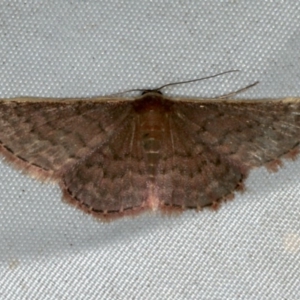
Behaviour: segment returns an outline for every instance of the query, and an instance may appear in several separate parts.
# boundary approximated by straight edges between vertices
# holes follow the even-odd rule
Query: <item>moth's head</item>
[[[143,90],[141,93],[142,96],[146,94],[151,94],[149,93],[154,94],[162,95],[162,92],[158,89],[146,89],[148,90]]]

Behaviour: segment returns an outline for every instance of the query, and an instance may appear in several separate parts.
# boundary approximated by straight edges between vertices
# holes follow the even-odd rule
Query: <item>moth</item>
[[[162,95],[159,90],[150,90],[135,98],[104,97],[84,99],[19,98],[0,100],[0,153],[14,166],[39,179],[58,183],[66,200],[82,210],[104,220],[109,220],[117,217],[136,214],[147,210],[180,211],[187,209],[200,209],[207,206],[217,207],[219,203],[232,197],[235,191],[243,189],[244,181],[252,168],[264,166],[275,172],[281,164],[281,159],[285,157],[294,159],[299,152],[300,132],[300,98],[247,100],[219,99],[172,99]]]

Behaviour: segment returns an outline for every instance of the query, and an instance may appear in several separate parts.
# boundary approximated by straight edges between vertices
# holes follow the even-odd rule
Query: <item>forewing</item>
[[[210,151],[217,153],[226,161],[238,167],[242,172],[246,172],[253,167],[255,167],[278,161],[279,158],[286,154],[291,153],[298,147],[300,139],[300,99],[287,99],[272,101],[272,100],[246,101],[219,101],[183,103],[177,106],[177,117],[180,118],[186,129],[191,127],[191,135],[194,139],[207,145]]]
[[[131,106],[128,101],[117,101],[110,100],[106,101],[71,99],[65,101],[62,99],[49,99],[21,98],[21,99],[0,100],[0,150],[4,155],[8,159],[21,168],[27,170],[38,177],[50,177],[58,178],[60,173],[64,172],[80,159],[90,154],[94,149],[102,144],[107,142],[113,134],[115,134],[130,112]]]
[[[251,168],[267,164],[270,168],[275,170],[283,154],[292,157],[297,153],[300,139],[300,105],[298,99],[287,99],[276,101],[265,100],[255,101],[207,101],[175,102],[170,115],[170,125],[165,138],[169,145],[164,149],[165,157],[161,162],[158,184],[160,192],[160,198],[162,205],[174,207],[182,207],[199,208],[203,206],[215,204],[224,199],[229,198],[236,189],[242,188],[243,182]]]

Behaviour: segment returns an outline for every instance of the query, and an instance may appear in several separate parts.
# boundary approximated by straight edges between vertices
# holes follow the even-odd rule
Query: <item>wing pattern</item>
[[[216,206],[220,201],[231,197],[236,190],[243,187],[243,182],[252,168],[266,165],[274,171],[280,163],[280,158],[287,156],[294,158],[298,151],[300,139],[300,99],[292,98],[273,101],[266,99],[255,101],[219,101],[212,99],[206,99],[177,101],[163,97],[157,93],[150,92],[133,101],[107,98],[91,99],[47,99],[23,98],[7,100],[0,100],[0,152],[16,166],[39,178],[53,180],[59,183],[66,199],[80,208],[97,216],[105,218],[130,214],[149,208],[157,207],[173,209],[200,208],[210,205]]]
[[[164,140],[172,141],[165,145],[164,153],[172,150],[161,163],[162,172],[158,176],[158,181],[162,206],[185,208],[199,208],[209,205],[216,205],[222,200],[232,197],[235,190],[243,189],[243,182],[251,168],[265,165],[271,170],[276,171],[277,167],[281,163],[280,158],[284,156],[294,158],[297,153],[300,140],[300,101],[295,99],[276,101],[267,100],[235,102],[229,101],[190,101],[176,102],[169,117],[171,122]]]
[[[78,202],[78,206],[85,210],[97,214],[110,215],[110,217],[119,216],[123,214],[131,214],[143,209],[148,196],[146,177],[146,167],[143,153],[139,139],[136,138],[137,132],[135,116],[129,118],[115,132],[112,137],[99,147],[98,147],[88,156],[77,162],[75,166],[69,171],[64,173],[63,178],[63,189],[66,195],[72,202],[74,199]]]
[[[41,171],[37,174],[46,177],[57,177],[67,165],[72,165],[78,160],[87,155],[97,147],[109,139],[126,118],[129,113],[130,108],[122,103],[113,103],[109,102],[98,105],[94,101],[80,100],[67,102],[48,99],[48,101],[21,101],[21,99],[14,99],[9,101],[0,101],[0,140],[1,150],[8,159],[21,164],[20,168],[25,168],[30,172],[36,172],[37,168]]]

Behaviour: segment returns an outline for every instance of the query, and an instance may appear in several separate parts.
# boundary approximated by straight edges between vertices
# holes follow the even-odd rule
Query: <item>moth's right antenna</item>
[[[230,93],[215,97],[214,99],[224,99],[234,96],[239,93],[243,92],[253,87],[259,83],[259,81],[257,81],[253,83],[236,91],[232,92],[230,92]]]
[[[238,72],[241,70],[229,70],[224,72],[212,75],[206,77],[200,78],[189,80],[178,82],[169,83],[161,86],[159,88],[153,89],[158,91],[164,88],[169,86],[183,84],[187,83],[196,82],[212,78],[220,76],[229,73]]]
[[[177,82],[173,82],[171,83],[165,84],[157,88],[149,90],[150,89],[134,89],[126,90],[122,92],[111,95],[109,96],[113,96],[125,93],[134,92],[155,91],[159,92],[162,89],[169,86],[182,84],[194,82],[200,81],[216,77],[226,74],[235,72],[239,72],[241,70],[230,70],[224,72],[208,76],[200,78],[189,80]]]

